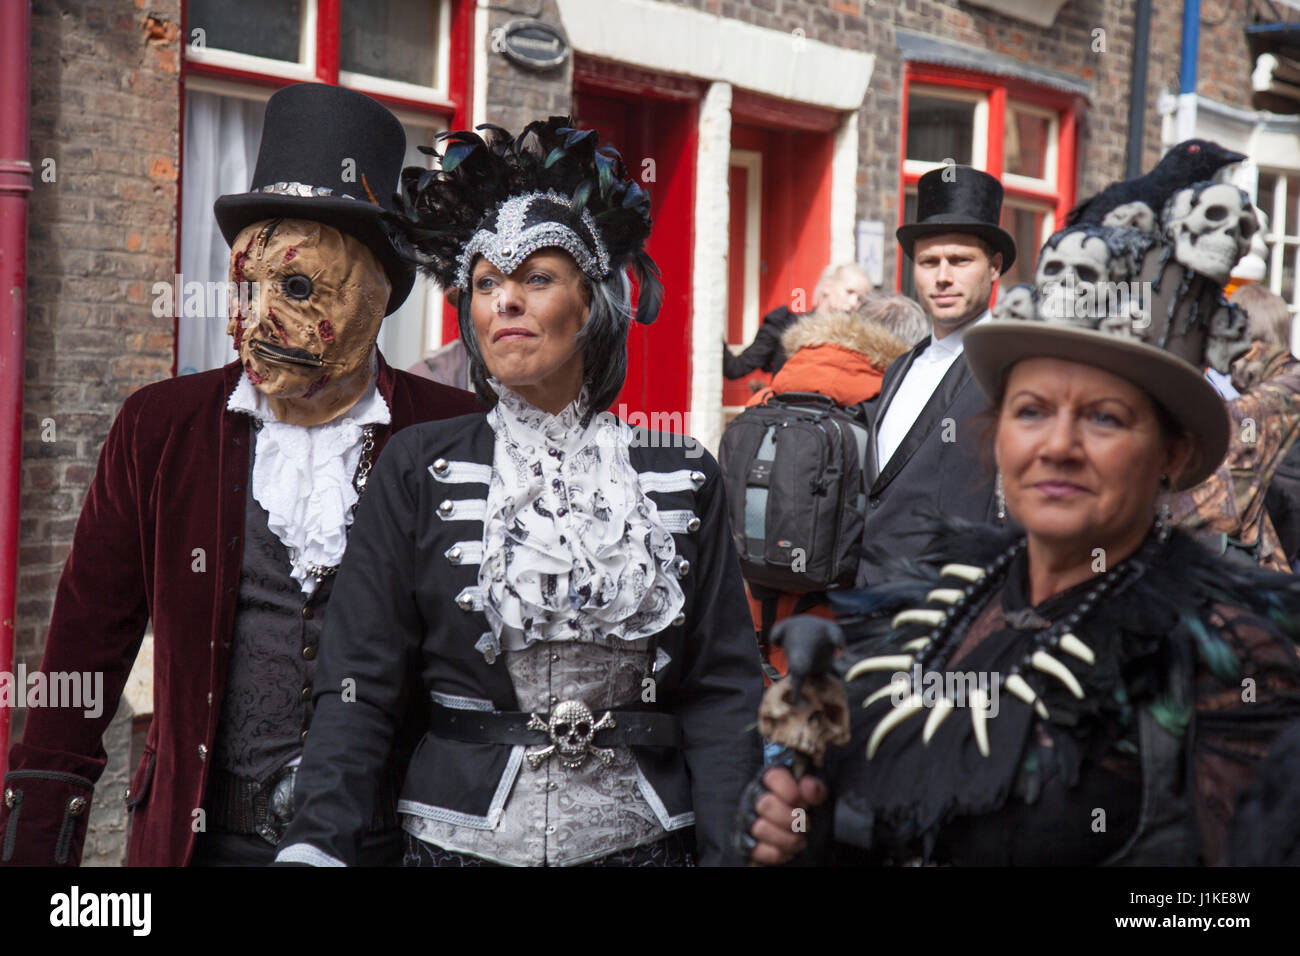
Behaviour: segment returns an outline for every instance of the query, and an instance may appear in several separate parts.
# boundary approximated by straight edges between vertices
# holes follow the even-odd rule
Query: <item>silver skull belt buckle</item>
[[[610,765],[614,756],[614,749],[595,746],[593,740],[596,733],[616,726],[612,713],[608,711],[597,722],[592,712],[582,701],[565,699],[554,706],[546,722],[535,713],[531,713],[527,729],[547,732],[551,740],[550,745],[526,751],[525,755],[531,769],[535,770],[554,754],[565,769],[579,769],[590,755],[595,755],[605,767]]]

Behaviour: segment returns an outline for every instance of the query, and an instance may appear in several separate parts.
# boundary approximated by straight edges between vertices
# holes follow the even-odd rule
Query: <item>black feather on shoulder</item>
[[[1225,863],[1231,866],[1300,866],[1300,719],[1289,724],[1271,743],[1268,757],[1258,769],[1255,779],[1242,794],[1228,829]]]
[[[831,607],[854,642],[888,638],[891,634],[888,621],[901,609],[924,606],[925,595],[938,584],[940,567],[952,561],[983,567],[990,563],[1018,537],[1019,531],[981,524],[957,517],[926,511],[918,511],[916,536],[927,540],[921,553],[913,558],[901,557],[894,551],[870,545],[867,550],[876,566],[882,569],[880,583],[863,590],[836,590],[827,593]]]

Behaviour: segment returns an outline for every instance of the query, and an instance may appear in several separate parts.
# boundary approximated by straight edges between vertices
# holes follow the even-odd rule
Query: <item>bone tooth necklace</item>
[[[1004,576],[1011,562],[1027,542],[1021,536],[985,568],[950,563],[941,569],[941,577],[967,582],[964,588],[940,588],[929,592],[930,602],[950,604],[928,636],[909,641],[904,648],[916,650],[913,655],[882,655],[863,659],[849,669],[845,680],[853,680],[865,673],[882,670],[910,671],[916,665],[924,671],[928,663],[946,658],[956,647]],[[1082,699],[1085,691],[1071,672],[1051,651],[1069,654],[1090,667],[1095,663],[1095,654],[1073,631],[1094,606],[1124,578],[1140,576],[1144,566],[1127,559],[1101,575],[1064,618],[1035,632],[1020,663],[999,679],[999,687],[1033,708],[1044,721],[1050,716],[1044,703],[1025,678],[1031,670],[1060,681],[1075,698]],[[919,692],[914,691],[881,718],[869,738],[866,759],[871,760],[888,733],[924,709]],[[970,701],[972,732],[983,757],[990,755],[984,707],[988,702],[982,693]],[[944,696],[936,703],[923,731],[923,745],[928,746],[931,737],[957,704]],[[931,608],[920,614],[915,609],[898,613],[890,624],[895,627],[910,621],[930,620]],[[880,700],[896,685],[893,681],[863,701],[864,708]],[[1168,526],[1157,519],[1157,541],[1162,544],[1168,539]],[[963,590],[963,596],[953,601],[951,590]]]

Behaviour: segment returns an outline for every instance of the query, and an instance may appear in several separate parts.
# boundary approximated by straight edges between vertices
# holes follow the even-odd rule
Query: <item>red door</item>
[[[598,129],[602,143],[609,143],[619,150],[627,167],[650,192],[653,227],[647,250],[661,271],[665,292],[664,306],[656,323],[647,327],[633,322],[629,337],[628,371],[625,385],[613,407],[617,413],[645,412],[652,421],[668,422],[654,416],[686,413],[690,402],[692,212],[694,200],[694,170],[696,155],[696,108],[694,102],[623,96],[616,92],[583,86],[575,92],[575,122],[579,127]],[[685,418],[672,420],[671,430],[682,430]]]
[[[734,352],[740,352],[753,341],[762,317],[760,298],[762,265],[762,207],[763,185],[762,154],[756,151],[732,149],[729,171],[728,320],[726,340]],[[767,384],[772,376],[762,371],[755,371],[740,379],[723,379],[724,418],[727,423],[747,404],[756,390]]]
[[[757,282],[759,319],[782,305],[797,313],[812,311],[814,287],[822,271],[829,264],[831,175],[833,133],[816,130],[791,130],[734,122],[732,132],[729,316],[728,343],[742,347],[752,342],[752,331],[744,328],[742,303],[735,300],[744,283],[754,281],[745,268],[749,219],[757,217],[760,247]],[[752,381],[766,382],[771,376],[757,371],[744,379],[724,382],[724,405],[731,414],[750,399]],[[749,185],[754,175],[761,176],[760,202],[748,204],[737,191]]]
[[[829,264],[831,175],[833,134],[825,132],[771,129],[736,122],[732,134],[732,148],[758,151],[762,156],[763,182],[760,308],[762,315],[783,304],[796,312],[811,312],[813,291],[821,272]]]

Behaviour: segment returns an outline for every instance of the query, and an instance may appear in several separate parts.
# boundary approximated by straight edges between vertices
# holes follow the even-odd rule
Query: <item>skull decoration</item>
[[[1162,216],[1165,235],[1175,243],[1175,259],[1186,268],[1221,284],[1226,283],[1234,266],[1250,250],[1251,240],[1259,226],[1247,194],[1238,187],[1225,183],[1201,182],[1175,192],[1166,205]]]
[[[1091,224],[1072,227],[1053,236],[1041,250],[1035,276],[1038,316],[1045,321],[1062,321],[1093,328],[1097,323],[1096,309],[1084,309],[1085,314],[1080,315],[1076,303],[1106,301],[1100,284],[1109,281],[1112,266],[1110,250],[1098,227]]]
[[[1143,337],[1139,331],[1149,328],[1151,322],[1144,306],[1141,291],[1135,290],[1130,293],[1116,298],[1120,308],[1112,314],[1107,314],[1097,325],[1098,331],[1125,338],[1139,339]]]
[[[1036,316],[1033,285],[1022,283],[1013,286],[1000,293],[996,305],[992,311],[992,318],[999,321],[1008,320],[1032,321]]]
[[[545,731],[550,734],[551,744],[525,753],[531,768],[536,769],[552,755],[556,755],[565,769],[576,769],[582,766],[588,755],[595,755],[605,766],[609,766],[614,756],[613,749],[594,746],[592,742],[597,732],[616,727],[614,718],[608,710],[597,723],[589,707],[580,701],[564,700],[555,705],[550,714],[549,722],[543,721],[535,714],[531,714],[527,729]]]
[[[1263,280],[1267,275],[1269,251],[1265,237],[1268,232],[1269,216],[1257,207],[1252,205],[1251,209],[1256,218],[1258,227],[1250,237],[1250,244],[1248,253],[1238,261],[1232,270],[1231,275],[1235,279],[1258,282]]]
[[[792,682],[789,678],[777,682],[767,689],[760,704],[758,726],[759,732],[772,741],[809,757],[816,766],[822,765],[827,746],[844,746],[850,741],[850,725],[845,691],[842,683],[831,674],[809,675],[802,682],[801,695],[807,702],[796,705],[791,702]]]
[[[1106,214],[1102,221],[1102,226],[1131,228],[1148,233],[1155,232],[1157,228],[1157,219],[1155,211],[1146,202],[1134,201],[1116,206]]]
[[[1247,332],[1248,317],[1243,309],[1223,302],[1211,316],[1205,347],[1205,361],[1219,373],[1228,374],[1234,361],[1251,348]]]

